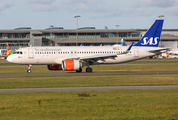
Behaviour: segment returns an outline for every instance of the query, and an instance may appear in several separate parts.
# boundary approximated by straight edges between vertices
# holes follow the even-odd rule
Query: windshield
[[[21,51],[18,51],[14,52],[14,54],[23,54],[23,52]]]

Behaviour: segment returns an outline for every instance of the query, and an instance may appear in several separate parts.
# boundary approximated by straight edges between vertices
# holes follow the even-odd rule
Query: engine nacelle
[[[60,65],[47,65],[48,70],[62,70],[62,66]]]
[[[81,67],[82,69],[82,64],[79,60],[67,59],[62,61],[62,66],[63,70],[68,71],[75,71],[80,70]]]

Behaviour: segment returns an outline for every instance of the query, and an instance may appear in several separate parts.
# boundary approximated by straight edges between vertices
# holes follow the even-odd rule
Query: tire
[[[31,73],[31,70],[29,69],[28,68],[27,73]]]
[[[92,68],[86,68],[86,72],[92,72]]]

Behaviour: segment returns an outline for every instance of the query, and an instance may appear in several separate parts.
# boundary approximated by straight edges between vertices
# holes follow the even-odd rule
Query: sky
[[[94,27],[97,29],[104,29],[106,25],[110,29],[116,29],[116,25],[120,25],[119,29],[128,29],[133,28],[135,29],[140,28],[142,29],[149,28],[158,17],[160,15],[164,15],[164,24],[163,29],[178,29],[178,0],[0,0],[0,29],[12,29],[20,27],[30,27],[33,29],[45,29],[52,25],[55,27],[64,27],[64,29],[76,29],[77,25],[77,20],[73,17],[78,15],[82,16],[78,18],[78,28],[85,27]]]

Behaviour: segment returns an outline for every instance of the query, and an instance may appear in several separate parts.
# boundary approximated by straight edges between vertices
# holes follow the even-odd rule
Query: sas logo
[[[143,42],[145,42],[140,44],[143,45],[149,45],[147,44],[152,45],[157,45],[159,38],[160,37],[155,37],[154,40],[152,36],[148,41],[148,37],[144,37],[146,38],[143,38]],[[154,41],[154,42],[153,43],[153,41]]]
[[[122,48],[120,47],[118,48],[113,48],[113,50],[122,50]]]

